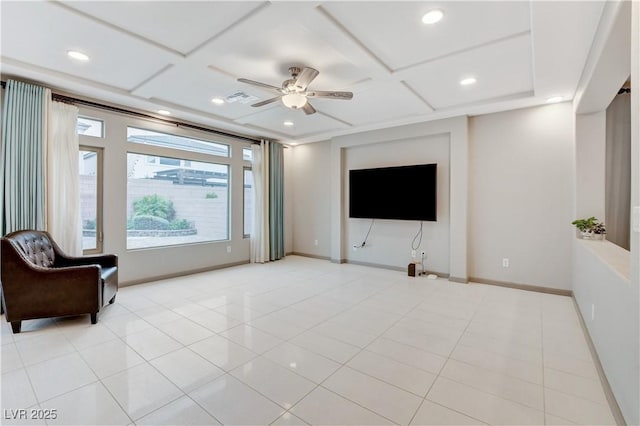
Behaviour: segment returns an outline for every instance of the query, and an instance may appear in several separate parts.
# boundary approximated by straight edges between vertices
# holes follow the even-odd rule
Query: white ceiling
[[[245,134],[301,142],[323,140],[336,135],[466,114],[471,115],[542,104],[551,96],[573,99],[605,3],[588,1],[466,2],[433,1],[423,2],[272,2],[100,1],[5,1],[1,2],[2,79],[13,77],[29,79],[66,92],[153,112],[164,108],[177,118]],[[309,87],[318,90],[345,90],[355,92],[352,101],[315,99],[311,101],[319,113],[307,116],[301,111],[289,110],[278,102],[257,109],[239,102],[214,105],[210,100],[240,91],[264,101],[274,95],[268,91],[235,81],[242,77],[278,86],[288,77],[287,68],[293,65],[314,67],[321,72]],[[442,22],[428,26],[421,22],[422,15],[435,7],[445,12]],[[67,50],[80,50],[90,56],[90,61],[82,64],[67,57]],[[471,76],[478,80],[474,86],[460,86],[459,80]],[[295,122],[293,126],[283,126],[285,119]]]

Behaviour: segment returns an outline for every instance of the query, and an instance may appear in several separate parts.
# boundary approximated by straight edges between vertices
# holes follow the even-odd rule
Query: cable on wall
[[[364,247],[369,236],[373,225],[375,220],[376,219],[372,219],[371,222],[370,226],[366,235],[363,241],[360,245],[354,245],[353,248],[355,249]]]
[[[414,238],[412,242],[412,250],[417,250],[420,246],[422,241],[423,233],[423,221],[420,221],[420,226],[419,230]],[[416,245],[416,240],[418,240],[418,241]]]

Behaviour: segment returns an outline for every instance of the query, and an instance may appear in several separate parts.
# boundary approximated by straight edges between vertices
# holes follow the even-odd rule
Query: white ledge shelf
[[[602,241],[579,240],[577,241],[588,248],[599,257],[602,261],[619,274],[625,279],[630,282],[631,270],[631,259],[630,252],[606,240]]]

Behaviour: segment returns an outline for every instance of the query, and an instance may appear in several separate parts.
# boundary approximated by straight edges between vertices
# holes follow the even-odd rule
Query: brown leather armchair
[[[23,230],[8,234],[1,239],[1,265],[0,280],[2,284],[2,307],[6,314],[6,320],[10,322],[14,333],[20,333],[22,320],[72,315],[91,314],[91,324],[97,323],[97,314],[103,306],[114,302],[118,286],[117,255],[107,255],[72,257],[65,255],[46,231]]]

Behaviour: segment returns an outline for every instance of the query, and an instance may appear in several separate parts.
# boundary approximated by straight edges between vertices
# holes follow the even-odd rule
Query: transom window
[[[230,149],[229,145],[181,136],[174,135],[132,127],[128,127],[127,132],[127,138],[128,142],[155,146],[159,147],[177,149],[179,150],[225,157],[229,157]]]

